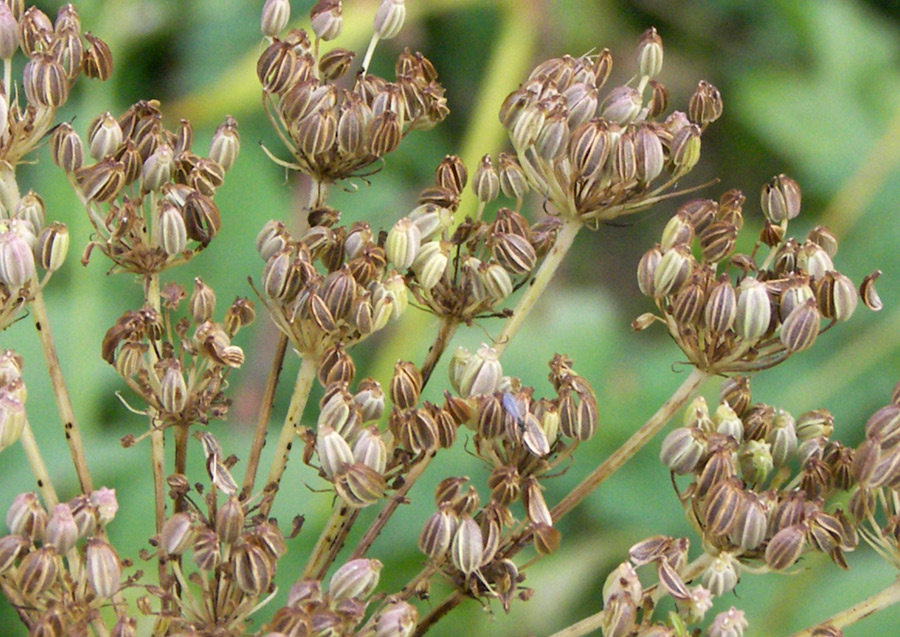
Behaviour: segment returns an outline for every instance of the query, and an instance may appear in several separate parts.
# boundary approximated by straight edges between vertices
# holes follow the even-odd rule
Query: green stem
[[[264,488],[265,496],[260,508],[262,516],[268,516],[274,497],[278,490],[289,456],[296,433],[296,429],[299,424],[315,379],[318,366],[318,357],[307,353],[303,357],[298,373],[290,403],[276,447],[273,462]]]
[[[47,469],[27,419],[19,439],[22,446],[47,510],[51,512],[58,502],[58,498]]]
[[[252,494],[262,450],[265,443],[268,425],[271,415],[276,390],[283,365],[284,357],[287,349],[288,339],[286,335],[280,331],[268,378],[259,409],[257,421],[241,492],[241,499],[247,498]]]
[[[165,502],[166,498],[165,465],[164,432],[158,425],[156,415],[152,410],[149,414],[150,439],[151,443],[151,468],[153,480],[154,494],[155,527],[157,535],[161,532],[166,518]],[[145,276],[145,300],[148,306],[158,312],[161,306],[159,279],[156,273]],[[159,585],[165,589],[168,585],[167,567],[165,560],[158,560]],[[155,349],[150,347],[148,353],[151,371],[157,362]]]
[[[555,243],[541,265],[535,277],[513,311],[513,315],[506,322],[497,341],[495,348],[500,356],[518,331],[525,319],[549,284],[571,246],[582,224],[579,220],[563,217],[563,224]]]
[[[448,317],[442,317],[440,327],[433,343],[430,347],[422,366],[421,371],[423,382],[423,387],[427,384],[434,369],[450,342],[459,324],[455,319]]]
[[[886,588],[848,608],[833,615],[828,619],[813,627],[794,633],[791,637],[812,637],[816,629],[827,627],[838,630],[855,623],[875,613],[900,602],[900,577]]]
[[[549,637],[579,637],[600,630],[603,624],[605,617],[605,611],[602,610],[553,634]]]
[[[31,303],[35,326],[45,358],[57,408],[62,421],[66,440],[82,492],[88,494],[94,489],[88,469],[81,435],[72,406],[68,390],[63,376],[50,325],[49,318],[42,294],[39,289]]]
[[[321,580],[346,538],[346,532],[352,525],[360,510],[352,508],[338,498],[338,503],[333,509],[328,521],[322,531],[304,569],[301,579],[317,579]]]

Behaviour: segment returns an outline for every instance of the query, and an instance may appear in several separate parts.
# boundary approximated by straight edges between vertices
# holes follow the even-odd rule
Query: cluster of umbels
[[[687,581],[699,578],[706,596],[719,597],[733,590],[744,572],[755,573],[790,569],[807,550],[825,553],[841,568],[847,568],[844,552],[855,550],[858,542],[857,523],[831,500],[858,484],[859,453],[830,438],[835,427],[830,412],[818,408],[795,417],[783,409],[762,403],[752,403],[748,377],[733,377],[723,383],[718,406],[712,414],[702,396],[695,399],[685,412],[683,426],[672,431],[663,441],[660,458],[674,476],[690,476],[690,483],[680,490],[677,481],[672,480],[688,518],[702,540],[704,555],[686,568],[684,561],[669,561],[667,566]],[[666,584],[668,595],[681,599],[670,584]],[[646,545],[663,542],[661,538],[651,538]],[[853,511],[849,511],[858,519],[863,510]]]
[[[327,184],[355,175],[397,148],[402,138],[412,130],[431,128],[448,114],[443,88],[437,81],[437,74],[431,63],[419,53],[403,52],[395,64],[395,82],[367,73],[365,62],[352,82],[344,81],[355,56],[354,52],[339,47],[320,54],[320,43],[338,38],[342,29],[342,8],[340,0],[321,0],[311,9],[311,27],[316,38],[313,42],[304,29],[291,30],[281,39],[277,38],[287,25],[290,13],[289,0],[268,0],[263,10],[262,31],[272,43],[260,55],[256,71],[263,88],[263,103],[273,125],[293,158],[293,162],[275,162],[313,177],[316,181]],[[392,38],[399,30],[406,14],[403,1],[383,0],[374,20],[375,40]]]
[[[213,322],[216,300],[214,291],[197,277],[187,305],[187,316],[178,317],[176,313],[187,295],[183,287],[174,283],[165,284],[161,292],[161,310],[157,311],[149,307],[124,313],[107,332],[103,339],[101,351],[103,359],[113,366],[131,388],[152,409],[155,426],[164,427],[175,425],[207,424],[212,419],[224,419],[231,401],[224,396],[229,371],[242,365],[245,358],[243,350],[230,342],[241,328],[250,324],[256,318],[253,303],[244,298],[238,298],[227,308],[223,322]],[[130,435],[125,442],[130,445],[135,441]]]
[[[654,79],[662,69],[663,43],[652,27],[639,40],[637,85],[625,84],[600,95],[612,69],[612,57],[607,49],[595,56],[553,58],[538,65],[524,83],[507,97],[500,111],[500,120],[507,129],[517,157],[529,185],[562,216],[592,226],[648,207],[696,165],[700,155],[701,131],[722,114],[722,100],[716,88],[702,81],[690,101],[688,114],[678,111],[659,121],[668,107],[668,91]]]
[[[391,318],[398,318],[408,306],[407,291],[402,277],[393,270],[388,270],[384,250],[377,242],[369,223],[357,222],[348,227],[337,224],[340,214],[334,209],[322,207],[310,211],[306,230],[295,240],[281,222],[269,221],[259,233],[256,244],[260,255],[266,263],[262,275],[262,299],[275,323],[301,355],[319,357],[329,348],[338,343],[348,347],[383,328]]]
[[[4,67],[3,86],[0,92],[0,160],[12,168],[41,141],[53,123],[56,110],[66,102],[72,85],[80,74],[102,80],[108,79],[112,71],[112,58],[108,46],[100,39],[88,33],[82,33],[80,17],[72,4],[62,5],[54,22],[36,6],[24,7],[24,0],[4,0],[0,5],[0,54]],[[19,49],[29,58],[23,69],[21,92],[12,85],[11,71],[12,59]],[[5,178],[0,193],[0,201],[7,211],[11,211],[18,196],[14,183]],[[26,103],[19,103],[22,95]]]
[[[146,590],[161,601],[161,610],[153,612],[146,598],[138,605],[144,614],[157,616],[153,634],[193,633],[200,630],[205,634],[242,634],[249,616],[273,592],[277,561],[287,552],[285,539],[275,523],[256,515],[236,495],[237,487],[228,470],[237,459],[222,457],[222,449],[211,434],[203,432],[199,437],[204,450],[211,487],[207,490],[200,482],[191,487],[186,475],[174,474],[167,479],[170,498],[185,505],[165,521],[159,534],[150,541],[156,551],[141,553],[144,559],[156,558],[169,566],[169,574],[159,587],[151,586]],[[195,569],[188,571],[188,553]]]
[[[415,299],[434,314],[458,322],[467,323],[476,318],[497,313],[496,307],[528,281],[539,260],[550,250],[556,238],[559,221],[551,217],[531,225],[517,212],[505,207],[499,208],[492,223],[480,220],[484,205],[496,199],[501,191],[520,202],[527,187],[521,168],[510,158],[504,162],[502,179],[486,155],[475,175],[473,185],[481,206],[476,219],[468,218],[453,228],[453,214],[458,208],[460,195],[467,182],[467,171],[460,159],[453,155],[443,158],[435,172],[435,184],[420,192],[417,207],[408,215],[398,220],[388,233],[384,245],[386,257],[399,271],[407,273],[405,280]]]
[[[623,562],[608,575],[602,590],[603,608],[601,628],[605,637],[671,637],[688,634],[700,634],[699,629],[691,630],[690,625],[702,623],[713,604],[713,594],[702,585],[688,586],[681,576],[687,566],[689,539],[656,536],[640,541],[629,549],[629,559]],[[732,606],[726,611],[717,614],[709,624],[703,634],[712,637],[742,637],[749,624],[743,612]],[[653,621],[653,611],[664,597],[670,597],[675,603],[675,612],[670,613],[666,621]],[[647,571],[655,569],[656,583],[646,586],[641,582],[637,570],[643,567]]]
[[[839,321],[847,321],[854,312],[860,298],[869,309],[880,310],[881,304],[873,285],[879,270],[864,279],[858,291],[850,278],[836,270],[833,260],[839,246],[835,235],[825,226],[814,227],[803,242],[785,235],[789,220],[799,215],[801,196],[798,184],[782,174],[762,189],[762,208],[766,222],[749,255],[734,252],[742,228],[744,195],[735,189],[724,193],[719,201],[700,199],[685,203],[667,223],[660,242],[642,256],[636,273],[641,292],[655,301],[660,315],[644,314],[634,322],[635,329],[643,329],[660,320],[691,363],[699,369],[714,374],[744,373],[771,367],[794,353],[811,347],[819,334]],[[763,245],[769,251],[758,264],[757,253]],[[822,329],[823,318],[829,323]]]
[[[200,157],[192,151],[193,131],[189,121],[183,120],[175,133],[164,129],[158,101],[151,100],[136,102],[118,118],[107,112],[92,120],[87,132],[87,153],[96,163],[85,165],[85,146],[70,124],[60,124],[51,135],[51,153],[54,162],[68,174],[87,209],[90,222],[98,236],[87,245],[82,261],[86,264],[93,249],[97,248],[114,263],[113,269],[148,276],[188,261],[198,251],[206,248],[221,228],[221,218],[213,197],[236,158],[240,144],[236,121],[229,117],[217,129],[211,141],[208,157]]]
[[[116,622],[111,633],[123,637],[134,634],[135,620],[126,615],[118,592],[140,574],[123,582],[122,569],[129,564],[123,562],[105,537],[105,528],[113,519],[118,508],[114,490],[103,487],[85,495],[79,495],[67,502],[56,504],[49,513],[41,504],[36,493],[25,493],[17,495],[6,514],[6,525],[11,533],[0,538],[0,588],[32,635],[86,634],[92,622],[104,622],[100,612],[111,604],[116,610]]]
[[[275,612],[273,618],[263,629],[272,635],[372,635],[376,637],[406,637],[412,634],[418,620],[418,613],[414,606],[403,600],[391,599],[363,624],[367,607],[371,600],[372,593],[378,585],[382,563],[374,559],[359,558],[347,562],[335,571],[324,590],[322,581],[315,579],[301,579],[290,588],[286,605]]]
[[[589,439],[596,431],[599,415],[597,402],[590,384],[571,368],[571,360],[557,354],[551,362],[549,378],[556,394],[553,398],[534,398],[534,388],[521,386],[520,380],[504,376],[496,351],[483,345],[474,354],[459,348],[450,362],[450,381],[458,396],[447,395],[446,409],[455,421],[475,431],[472,441],[473,452],[492,470],[486,482],[490,492],[489,502],[483,506],[477,491],[466,477],[450,477],[439,483],[435,493],[436,512],[427,520],[419,537],[419,547],[428,557],[432,567],[444,573],[459,590],[478,599],[499,599],[506,612],[513,598],[529,599],[531,591],[519,586],[524,579],[513,562],[500,551],[506,531],[524,526],[530,530],[536,551],[543,556],[552,552],[559,546],[560,537],[542,493],[542,481],[573,452],[578,443]],[[525,519],[518,521],[511,507],[521,500]]]
[[[104,80],[111,74],[112,62],[109,50],[104,42],[88,33],[82,34],[78,13],[70,3],[61,7],[54,22],[34,5],[25,10],[23,0],[0,1],[0,53],[4,66],[3,84],[0,88],[0,329],[4,329],[15,320],[19,312],[47,282],[51,273],[61,266],[67,253],[69,239],[66,225],[56,222],[46,223],[43,200],[32,191],[21,197],[14,172],[18,163],[38,145],[52,125],[57,109],[66,102],[71,86],[80,74]],[[19,49],[29,58],[23,69],[21,92],[12,83],[12,59]],[[24,94],[24,104],[19,102]]]
[[[37,493],[23,493],[16,496],[6,514],[6,524],[10,533],[0,538],[0,588],[31,633],[38,635],[54,635],[86,633],[89,624],[100,619],[101,608],[112,602],[116,604],[118,591],[126,584],[122,582],[123,563],[105,536],[105,527],[114,517],[118,508],[115,491],[104,487],[79,495],[67,502],[59,503],[53,490],[42,480],[38,480],[44,499],[43,505]],[[23,360],[17,353],[7,349],[0,356],[0,451],[20,439],[27,424],[25,405],[27,391],[21,376]],[[117,626],[126,631],[135,624],[124,612],[124,608],[116,606]]]

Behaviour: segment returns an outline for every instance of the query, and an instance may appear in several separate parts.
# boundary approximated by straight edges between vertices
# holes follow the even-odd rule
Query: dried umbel
[[[220,213],[212,197],[223,182],[225,171],[233,165],[240,144],[235,120],[229,117],[215,132],[207,159],[198,156],[190,150],[194,132],[186,120],[176,132],[163,129],[158,101],[152,100],[137,102],[117,119],[108,112],[96,118],[88,128],[88,152],[97,161],[92,166],[83,165],[84,150],[76,133],[68,124],[58,127],[51,136],[54,161],[70,174],[98,237],[89,244],[82,261],[86,263],[93,249],[97,248],[113,261],[115,268],[146,276],[189,261],[194,254],[208,246],[221,227]]]
[[[781,571],[793,566],[804,552],[811,549],[829,554],[838,566],[846,568],[844,552],[855,550],[858,535],[848,515],[828,503],[830,498],[851,486],[845,450],[841,445],[828,439],[833,429],[831,415],[824,410],[810,411],[795,419],[786,412],[762,404],[750,404],[748,380],[730,381],[723,385],[721,403],[711,416],[704,400],[696,399],[685,413],[684,426],[672,431],[662,443],[661,459],[674,474],[691,475],[691,483],[678,491],[679,498],[708,552],[702,584],[715,596],[723,595],[734,588],[743,571],[763,569]],[[801,469],[792,481],[786,473],[796,457]]]
[[[737,190],[724,193],[719,201],[697,200],[684,204],[666,226],[660,243],[645,254],[638,266],[637,278],[641,292],[655,300],[660,318],[692,364],[704,371],[721,374],[741,373],[768,368],[813,345],[819,333],[839,321],[846,321],[853,314],[865,285],[859,294],[848,277],[836,271],[830,255],[837,250],[837,241],[825,228],[815,228],[803,243],[784,236],[789,220],[800,212],[800,189],[794,181],[782,174],[763,190],[766,226],[750,254],[734,254],[738,233],[743,226],[742,208],[743,196]],[[770,248],[767,256],[758,264],[757,253],[764,243]],[[722,271],[730,267],[737,279]],[[770,230],[778,227],[777,239]],[[822,328],[822,318],[831,321]]]
[[[459,350],[451,361],[450,379],[464,400],[455,405],[449,397],[442,410],[459,423],[475,430],[473,441],[475,453],[493,469],[487,481],[491,497],[487,504],[481,506],[475,489],[463,490],[466,478],[447,478],[437,488],[434,496],[438,510],[426,522],[419,538],[419,547],[431,560],[433,565],[451,576],[459,589],[486,599],[499,597],[506,608],[522,576],[510,573],[509,568],[515,566],[500,550],[503,541],[513,530],[516,504],[519,499],[536,549],[543,555],[554,551],[561,541],[543,494],[541,480],[548,477],[561,460],[570,454],[578,440],[585,440],[596,430],[598,414],[596,399],[589,384],[573,370],[571,360],[558,355],[550,363],[550,382],[558,394],[553,398],[535,399],[534,388],[521,386],[520,380],[504,376],[495,352],[485,345],[475,354]],[[562,410],[569,410],[566,431],[560,426]],[[404,422],[400,414],[390,422]]]
[[[400,316],[408,304],[405,285],[397,272],[388,269],[383,248],[377,245],[367,225],[356,225],[351,227],[319,225],[312,226],[299,238],[293,238],[281,224],[272,221],[260,231],[257,242],[260,255],[267,260],[262,275],[262,297],[275,323],[301,355],[308,355],[318,360],[325,351],[339,343],[345,349],[385,327],[389,320]]]
[[[278,38],[286,23],[287,2],[268,2],[263,13],[262,29],[270,42],[258,59],[257,74],[263,87],[264,106],[294,160],[289,163],[271,157],[278,163],[308,175],[326,184],[359,174],[396,148],[404,136],[413,130],[431,128],[448,114],[443,88],[431,63],[420,54],[405,50],[396,62],[395,79],[393,83],[365,71],[375,41],[394,37],[402,25],[406,7],[401,0],[382,1],[375,19],[375,35],[361,72],[349,88],[339,81],[350,69],[354,53],[341,49],[319,54],[318,39],[331,40],[339,36],[342,24],[341,1],[322,0],[311,9],[311,26],[318,42],[313,47],[305,30],[293,30]]]
[[[696,164],[699,158],[701,130],[721,114],[721,99],[714,87],[703,81],[691,101],[690,118],[678,111],[663,120],[659,119],[666,107],[667,93],[662,85],[651,79],[661,71],[663,56],[662,40],[653,28],[642,36],[638,49],[637,85],[616,86],[603,98],[600,94],[609,75],[612,61],[608,49],[595,56],[553,58],[538,65],[519,89],[508,96],[500,111],[500,120],[508,130],[515,150],[520,173],[529,186],[543,196],[560,215],[596,227],[598,223],[643,209],[655,202]],[[651,90],[647,103],[644,95],[649,86]]]
[[[154,411],[163,426],[175,425],[206,424],[212,419],[224,419],[230,404],[223,391],[229,371],[242,365],[245,357],[242,349],[231,342],[240,329],[253,321],[254,315],[252,303],[239,297],[227,310],[224,322],[210,321],[215,307],[215,294],[198,278],[187,309],[189,316],[178,318],[178,313],[187,294],[182,287],[173,283],[167,284],[161,292],[162,304],[160,312],[145,308],[124,313],[107,332],[102,342],[102,355]],[[174,330],[162,330],[163,325],[174,326]]]
[[[58,626],[56,634],[86,632],[88,623],[120,588],[131,582],[122,578],[123,563],[115,550],[104,537],[105,527],[112,519],[118,507],[113,490],[102,488],[93,492],[53,506],[49,516],[35,493],[19,494],[5,515],[10,534],[0,538],[0,584],[12,603],[20,605],[22,619],[34,626]],[[58,604],[58,599],[66,599],[66,604]],[[128,617],[119,611],[118,617]]]

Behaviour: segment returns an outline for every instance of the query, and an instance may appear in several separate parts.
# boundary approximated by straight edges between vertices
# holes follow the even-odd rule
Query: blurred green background
[[[884,271],[879,288],[886,309],[878,315],[865,311],[821,337],[814,348],[753,380],[754,398],[795,413],[824,406],[835,414],[837,439],[855,445],[868,415],[886,402],[900,374],[900,301],[897,204],[900,199],[900,8],[896,2],[822,0],[685,2],[573,0],[409,0],[408,22],[400,36],[377,47],[373,71],[392,77],[393,60],[404,45],[421,51],[434,63],[447,90],[451,116],[431,133],[412,133],[369,184],[358,181],[345,191],[335,188],[329,203],[343,211],[346,222],[361,218],[385,229],[414,206],[417,191],[431,182],[434,167],[446,153],[460,153],[473,169],[479,156],[508,149],[496,112],[500,102],[542,58],[611,48],[615,62],[610,86],[629,80],[635,70],[633,48],[641,31],[655,25],[667,47],[663,75],[672,108],[684,110],[698,80],[707,79],[722,91],[725,115],[704,136],[701,164],[683,185],[722,179],[703,194],[715,198],[729,187],[745,191],[746,238],[759,229],[758,188],[781,171],[797,179],[803,188],[804,212],[790,229],[797,237],[821,222],[833,228],[842,242],[835,264],[857,282],[877,267]],[[117,64],[110,83],[80,81],[62,115],[83,134],[90,120],[105,109],[117,114],[138,99],[159,98],[170,128],[186,117],[194,123],[196,152],[204,153],[214,128],[229,113],[238,118],[244,151],[217,198],[223,220],[222,234],[184,271],[172,275],[186,286],[198,274],[215,289],[222,309],[235,295],[251,295],[246,276],[258,279],[262,268],[252,240],[268,218],[294,223],[304,184],[266,159],[257,142],[286,157],[262,112],[254,66],[260,47],[258,16],[261,0],[86,0],[78,5],[83,25],[109,42]],[[635,430],[680,383],[688,372],[675,345],[658,329],[634,334],[629,322],[652,305],[638,293],[633,270],[679,203],[675,200],[637,217],[629,226],[582,233],[553,285],[503,359],[505,371],[546,392],[546,364],[556,351],[569,354],[595,388],[601,407],[601,432],[579,449],[569,471],[549,483],[545,496],[552,505]],[[43,148],[36,164],[21,168],[23,183],[46,198],[49,219],[66,221],[73,235],[68,265],[54,276],[47,293],[53,329],[85,438],[94,482],[116,487],[121,511],[109,530],[115,545],[147,573],[154,568],[135,557],[153,528],[147,443],[123,450],[118,440],[147,426],[115,397],[129,391],[98,355],[102,335],[120,314],[141,304],[140,286],[126,276],[110,276],[99,254],[85,269],[77,263],[90,228],[68,185]],[[692,535],[657,457],[660,440],[656,440],[561,523],[563,548],[525,571],[535,596],[527,603],[516,603],[509,616],[468,601],[432,634],[524,635],[550,633],[601,609],[601,583],[634,542],[651,534]],[[717,601],[716,612],[734,605],[748,612],[751,635],[781,635],[803,628],[887,585],[897,574],[864,545],[850,557],[851,571],[845,574],[819,556],[806,557],[791,576],[744,577],[735,596]],[[415,537],[432,508],[431,489],[447,475],[470,475],[483,490],[485,468],[461,448],[441,455],[369,554],[385,562],[380,590],[395,591],[423,565]],[[63,499],[74,495],[75,483],[30,317],[6,330],[0,343],[25,355],[29,416]],[[234,404],[228,421],[211,427],[228,452],[245,457],[276,334],[264,314],[239,337],[249,362],[230,378]],[[278,570],[280,596],[260,614],[267,618],[282,602],[331,506],[318,477],[294,458],[285,477],[286,490],[274,507],[284,529],[295,514],[305,514],[307,524]],[[421,362],[437,322],[410,317],[352,351],[360,373],[385,382],[397,357]],[[0,459],[0,510],[33,484],[22,453],[13,446]],[[335,44],[362,52],[377,2],[347,0],[344,36]],[[900,622],[900,609],[891,609],[846,630],[846,635],[884,635]],[[289,354],[272,421],[281,423],[299,360]],[[460,331],[454,342],[472,347],[498,333],[500,323],[488,321]],[[0,601],[2,634],[18,634],[12,609]],[[442,364],[428,391],[435,398],[447,373]],[[205,480],[195,444],[191,480]],[[294,16],[303,21],[312,1],[294,2]],[[437,581],[430,603],[437,604],[450,590]],[[53,18],[60,3],[43,1],[38,5]],[[704,393],[715,401],[719,381],[711,381]],[[538,218],[541,202],[530,201],[528,215]]]

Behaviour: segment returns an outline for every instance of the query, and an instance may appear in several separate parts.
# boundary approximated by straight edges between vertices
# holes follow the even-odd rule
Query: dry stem
[[[892,605],[900,602],[900,577],[883,590],[832,616],[818,625],[794,633],[791,637],[811,637],[817,628],[830,627],[836,630],[840,630]]]
[[[315,379],[319,361],[317,356],[309,354],[303,356],[288,410],[284,421],[279,439],[276,446],[275,453],[265,487],[265,496],[260,508],[262,516],[268,516],[275,495],[286,466],[297,428],[300,423],[312,385]]]
[[[48,315],[41,291],[38,289],[31,304],[35,325],[47,365],[54,396],[59,414],[63,424],[65,436],[82,492],[88,494],[94,489],[88,469],[82,440],[63,375],[53,338]]]
[[[51,512],[58,502],[58,498],[40,451],[29,424],[26,419],[19,440],[23,448],[47,510]]]
[[[265,444],[267,429],[271,414],[275,394],[283,364],[285,354],[287,349],[288,339],[285,334],[279,331],[279,336],[266,385],[260,404],[254,436],[249,455],[241,493],[242,500],[252,495],[262,450]]]
[[[607,478],[620,468],[657,434],[674,415],[679,410],[692,398],[708,377],[706,372],[693,368],[691,373],[667,401],[652,415],[648,421],[552,509],[551,514],[554,521],[561,519]]]
[[[495,346],[496,351],[501,355],[524,321],[538,299],[547,287],[571,246],[582,224],[579,220],[563,217],[563,223],[556,241],[542,263],[537,273],[525,293],[520,299],[510,318],[506,321]]]

